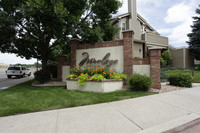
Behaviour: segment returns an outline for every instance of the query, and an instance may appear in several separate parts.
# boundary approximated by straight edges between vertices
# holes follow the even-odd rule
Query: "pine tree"
[[[187,43],[189,44],[190,53],[195,59],[200,60],[200,9],[196,9],[196,12],[198,16],[193,17],[194,21],[193,20],[193,25],[191,26],[192,30],[192,31],[193,32],[188,34],[189,40]],[[200,5],[199,6],[200,8]]]

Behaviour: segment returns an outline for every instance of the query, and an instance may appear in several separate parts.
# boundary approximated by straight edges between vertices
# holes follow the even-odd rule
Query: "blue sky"
[[[192,25],[192,16],[195,16],[195,9],[199,7],[198,6],[200,2],[196,2],[199,0],[137,0],[137,11],[142,17],[146,19],[149,24],[157,30],[160,34],[169,38],[169,45],[173,46],[174,47],[187,47],[187,45],[186,41],[188,40],[187,35],[191,30],[190,25]],[[15,57],[17,56],[13,54],[1,54],[0,52],[0,63],[11,64],[20,63],[27,64],[31,64],[35,62],[37,61],[34,59],[30,60],[26,60],[19,57]],[[129,12],[128,11],[127,6],[127,0],[120,0],[123,2],[123,6],[120,8],[118,13],[116,14],[121,14]]]

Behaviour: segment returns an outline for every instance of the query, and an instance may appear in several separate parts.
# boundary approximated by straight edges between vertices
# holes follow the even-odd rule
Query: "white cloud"
[[[171,24],[174,23],[177,25],[175,26],[169,30],[170,29],[160,29],[161,33],[166,31],[168,32],[168,36],[170,41],[170,44],[176,47],[183,46],[187,46],[186,41],[188,41],[188,39],[187,34],[191,32],[190,24],[191,26],[192,24],[192,16],[196,15],[194,9],[195,11],[194,3],[197,2],[193,0],[193,1],[188,2],[190,3],[183,2],[173,6],[174,7],[169,8],[167,12],[167,16],[164,19],[167,24]]]
[[[157,30],[160,34],[169,34],[170,33],[172,29],[161,29]]]
[[[160,7],[164,5],[163,2],[163,0],[137,0],[137,2],[139,6],[143,5],[152,4],[156,7]],[[167,0],[164,1],[167,2]]]
[[[190,22],[186,22],[179,25],[180,26],[175,27],[172,29],[170,35],[169,33],[169,38],[171,41],[172,45],[178,46],[179,45],[183,45],[183,44],[187,45],[186,42],[188,39],[187,35],[190,31],[191,33]]]
[[[36,62],[38,61],[35,59],[27,60],[23,58],[18,57],[14,54],[6,54],[0,53],[0,63],[9,64],[18,64],[16,63],[25,64],[32,64]]]
[[[187,20],[191,21],[191,17],[194,13],[194,9],[192,8],[190,4],[187,4],[184,2],[181,3],[172,7],[168,9],[167,13],[167,17],[166,17],[163,19],[167,22],[165,23],[171,23],[182,22],[189,21]]]

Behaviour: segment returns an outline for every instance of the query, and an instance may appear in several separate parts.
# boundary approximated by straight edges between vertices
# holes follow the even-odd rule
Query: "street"
[[[26,81],[30,80],[34,78],[33,74],[34,72],[34,70],[31,71],[31,73],[32,73],[30,77],[26,76],[23,78],[19,78],[13,77],[10,79],[9,80],[5,74],[6,68],[0,68],[0,90],[3,90],[15,85],[20,84],[18,83],[22,83]]]

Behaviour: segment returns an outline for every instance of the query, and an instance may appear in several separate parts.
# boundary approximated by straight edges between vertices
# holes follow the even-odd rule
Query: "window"
[[[142,34],[145,33],[145,27],[146,26],[142,25]]]
[[[8,70],[20,70],[20,67],[9,67]]]
[[[126,29],[126,23],[122,23],[122,31],[125,31]]]
[[[115,26],[115,28],[119,28],[119,23],[116,23]]]

